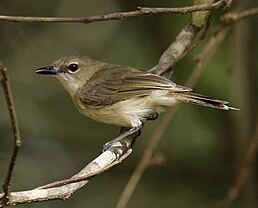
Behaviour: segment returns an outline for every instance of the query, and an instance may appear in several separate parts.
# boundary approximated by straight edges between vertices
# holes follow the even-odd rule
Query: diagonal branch
[[[94,22],[113,20],[123,20],[125,19],[138,17],[146,15],[155,14],[176,13],[183,14],[198,11],[214,10],[224,6],[228,4],[228,2],[232,2],[229,0],[220,0],[212,4],[203,4],[184,7],[174,8],[158,8],[142,7],[138,7],[138,9],[134,11],[125,12],[109,13],[111,14],[100,15],[85,17],[70,17],[72,18],[66,17],[38,17],[18,16],[14,16],[0,15],[0,21],[5,21],[21,23],[46,22],[44,23],[81,23],[86,24]]]
[[[177,36],[174,42],[172,42],[170,46],[166,49],[160,58],[159,61],[158,65],[148,71],[162,76],[169,77],[171,76],[171,74],[167,74],[175,65],[175,64],[185,56],[187,51],[189,52],[188,49],[191,48],[193,40],[197,35],[201,28],[198,27],[194,25],[190,22],[185,25],[185,26],[180,32]]]
[[[108,150],[103,153],[98,157],[91,162],[77,174],[72,177],[79,178],[84,177],[83,181],[80,181],[73,183],[61,186],[62,187],[54,187],[50,188],[46,186],[39,187],[34,189],[25,191],[15,192],[10,193],[9,199],[6,205],[10,206],[11,205],[21,204],[35,202],[53,200],[60,199],[64,200],[70,197],[72,193],[79,189],[88,183],[94,176],[99,174],[106,170],[107,168],[115,165],[119,163],[128,156],[131,152],[130,148],[124,153],[124,157],[120,157],[118,160],[118,156],[112,151]],[[0,198],[3,197],[3,194],[0,194]],[[0,204],[0,207],[4,205]]]

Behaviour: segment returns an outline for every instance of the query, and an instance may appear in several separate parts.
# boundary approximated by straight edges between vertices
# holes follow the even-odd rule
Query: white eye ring
[[[68,71],[71,73],[75,73],[79,71],[79,69],[78,62],[73,62],[69,64],[68,67]]]

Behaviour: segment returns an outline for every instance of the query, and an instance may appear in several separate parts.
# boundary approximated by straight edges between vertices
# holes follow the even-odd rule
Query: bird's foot
[[[126,149],[129,149],[134,144],[135,138],[130,136],[135,134],[139,134],[137,136],[140,134],[140,130],[142,127],[142,122],[141,125],[131,128],[126,130],[116,138],[104,144],[102,148],[102,152],[109,150],[112,151],[118,151],[118,153]]]

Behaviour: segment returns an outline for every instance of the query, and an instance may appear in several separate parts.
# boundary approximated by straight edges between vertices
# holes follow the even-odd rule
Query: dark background
[[[69,96],[54,78],[38,76],[33,72],[37,68],[48,65],[61,56],[85,54],[112,63],[133,66],[143,70],[147,70],[157,64],[159,57],[168,46],[189,19],[190,15],[165,14],[167,15],[153,15],[128,20],[100,22],[88,24],[72,24],[20,23],[0,22],[0,57],[3,63],[8,69],[23,143],[20,150],[12,182],[12,191],[30,189],[51,182],[72,176],[99,154],[103,144],[118,135],[119,127],[94,122],[78,113]],[[245,157],[247,147],[254,130],[257,110],[257,65],[258,43],[257,16],[241,22],[222,44],[207,66],[194,89],[197,92],[218,98],[230,101],[232,106],[241,108],[239,112],[229,112],[182,104],[176,113],[157,148],[157,152],[162,153],[166,159],[165,166],[152,166],[145,172],[127,207],[189,207],[193,208],[210,207],[222,198],[232,183]],[[135,146],[133,154],[120,165],[95,178],[83,188],[78,191],[66,202],[59,201],[21,205],[21,207],[115,207],[125,185],[138,162],[158,121],[147,123]],[[0,14],[6,15],[77,17],[133,10],[138,6],[164,6],[168,7],[190,5],[192,1],[110,1],[78,0],[74,1],[64,0],[33,0],[0,0]],[[3,94],[0,92],[0,179],[4,178],[12,143],[12,132],[8,113]],[[257,207],[257,161],[253,173],[239,198],[233,207]],[[192,58],[198,53],[210,37],[209,35],[202,44],[177,64],[172,80],[179,84],[183,84],[196,64]],[[217,11],[212,14],[210,35],[219,23],[221,11]],[[241,1],[240,10],[258,5],[256,1]]]

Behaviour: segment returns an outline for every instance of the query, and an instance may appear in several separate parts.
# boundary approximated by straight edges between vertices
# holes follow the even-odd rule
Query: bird
[[[139,70],[134,67],[112,64],[96,60],[86,56],[66,56],[58,59],[48,66],[38,68],[35,72],[42,75],[51,75],[57,78],[65,89],[70,95],[77,109],[84,115],[98,122],[102,122],[128,128],[130,130],[120,135],[116,141],[121,140],[130,135],[140,130],[145,122],[149,119],[155,119],[161,113],[165,111],[168,107],[183,103],[188,103],[224,110],[239,110],[228,105],[227,101],[212,98],[199,94],[193,92],[191,88],[178,85],[166,78],[155,74]]]

